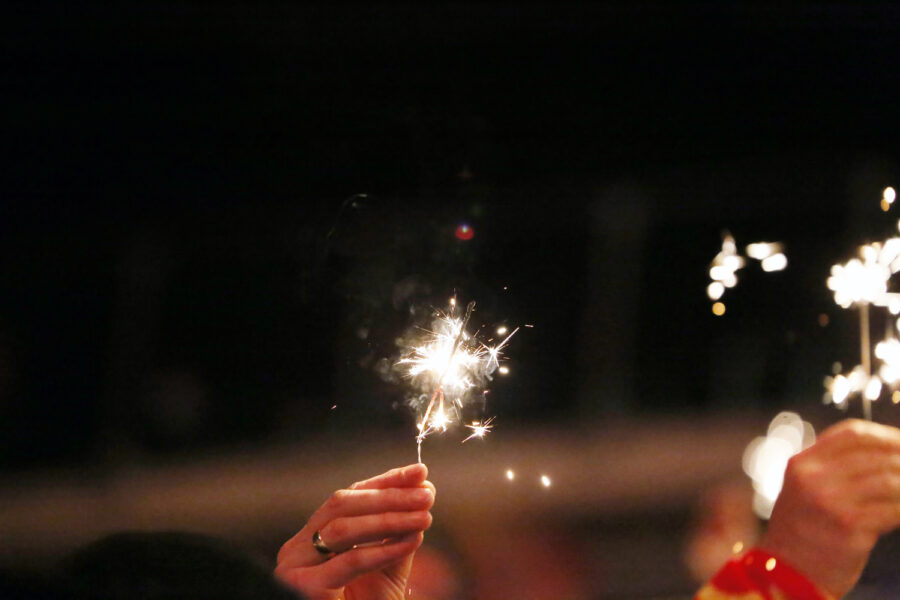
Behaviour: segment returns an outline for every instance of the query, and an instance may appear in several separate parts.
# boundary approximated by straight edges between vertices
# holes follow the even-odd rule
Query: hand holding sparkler
[[[423,541],[423,533],[431,524],[430,509],[434,503],[435,487],[426,480],[427,468],[421,463],[392,470],[337,491],[312,515],[306,525],[293,537],[284,544],[279,552],[275,574],[283,582],[310,600],[404,600],[407,596],[407,582],[414,554]]]
[[[760,547],[792,565],[836,598],[843,596],[855,585],[879,536],[900,526],[900,467],[900,429],[859,420],[845,420],[827,429],[814,445],[789,460],[782,490]]]

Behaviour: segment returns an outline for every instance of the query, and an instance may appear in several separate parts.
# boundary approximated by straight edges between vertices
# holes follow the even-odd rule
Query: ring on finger
[[[337,553],[332,550],[327,546],[318,530],[316,530],[312,537],[312,544],[317,552],[323,555],[332,555]]]

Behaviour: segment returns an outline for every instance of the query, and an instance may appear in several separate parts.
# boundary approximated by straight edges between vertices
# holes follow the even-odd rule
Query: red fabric
[[[719,595],[726,596],[745,596],[757,594],[764,600],[777,600],[783,598],[794,600],[830,600],[828,596],[819,590],[815,584],[810,581],[786,562],[758,548],[754,548],[744,555],[730,559],[710,581],[707,587],[699,592],[696,597]],[[718,594],[709,594],[714,591]]]

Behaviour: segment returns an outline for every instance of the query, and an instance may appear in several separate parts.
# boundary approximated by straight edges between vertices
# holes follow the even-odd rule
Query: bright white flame
[[[786,268],[787,264],[787,257],[782,253],[776,253],[761,260],[761,268],[766,272],[771,272],[780,271]]]

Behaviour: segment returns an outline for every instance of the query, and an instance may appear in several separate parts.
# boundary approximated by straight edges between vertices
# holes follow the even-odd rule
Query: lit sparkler
[[[714,258],[710,265],[709,274],[711,281],[707,288],[707,296],[714,302],[713,311],[718,317],[725,313],[724,304],[719,301],[727,290],[736,286],[738,282],[736,273],[747,264],[747,259],[758,260],[763,272],[770,272],[781,271],[787,267],[787,258],[783,251],[783,244],[776,242],[757,242],[748,244],[745,250],[746,257],[739,254],[737,245],[733,236],[726,231],[722,235],[722,243],[721,248]]]
[[[475,334],[469,334],[466,328],[474,310],[475,302],[468,303],[464,316],[460,317],[454,315],[456,304],[454,297],[449,314],[438,312],[432,323],[432,328],[406,346],[403,355],[396,365],[421,393],[414,401],[417,407],[425,406],[423,416],[417,424],[418,433],[416,439],[418,456],[421,463],[421,445],[426,436],[435,431],[445,431],[452,423],[461,421],[461,413],[472,391],[492,380],[492,374],[500,368],[501,351],[519,328],[513,329],[500,343],[490,346],[480,341]],[[476,437],[483,437],[493,427],[492,418],[466,426],[473,431],[463,442]]]
[[[871,421],[871,403],[879,398],[885,386],[896,387],[900,382],[900,344],[894,337],[893,327],[888,329],[887,338],[875,346],[875,358],[882,363],[877,373],[873,373],[870,336],[870,306],[885,308],[893,315],[900,312],[900,294],[888,291],[890,278],[900,270],[900,238],[893,237],[881,242],[859,246],[858,257],[832,267],[826,286],[834,293],[834,301],[843,308],[855,308],[859,311],[860,329],[860,364],[855,366],[847,375],[839,373],[825,379],[826,394],[825,400],[846,409],[848,399],[858,395],[862,398],[864,417]],[[883,210],[888,211],[897,194],[889,187],[884,189],[881,204]]]

